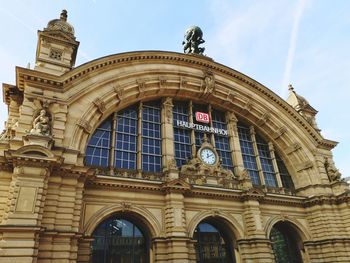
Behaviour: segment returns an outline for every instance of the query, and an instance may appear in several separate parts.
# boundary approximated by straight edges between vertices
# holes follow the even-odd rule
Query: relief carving
[[[244,115],[248,114],[252,109],[253,108],[253,104],[252,103],[249,99],[241,110],[241,113]]]
[[[289,155],[294,152],[300,149],[301,149],[301,147],[300,143],[297,142],[289,146],[285,149],[285,152]]]
[[[329,162],[327,157],[325,157],[324,160],[324,166],[327,174],[330,181],[330,182],[339,181],[341,180],[341,174],[338,169],[334,166],[334,164]]]
[[[172,110],[173,107],[172,98],[168,97],[164,99],[163,103],[163,107],[165,111],[165,113],[166,123],[171,124],[172,124],[173,117]]]
[[[270,119],[271,115],[269,112],[265,112],[256,123],[258,126],[262,126],[267,123],[268,120]]]
[[[114,91],[116,95],[116,97],[118,101],[117,103],[119,104],[123,98],[123,89],[119,88],[121,87],[117,85],[114,86]]]
[[[18,121],[16,118],[12,119],[11,123],[10,124],[7,120],[5,123],[5,128],[0,135],[0,141],[4,141],[12,139],[15,135],[15,131],[18,126]]]
[[[233,113],[235,112],[227,112],[227,121],[230,123],[237,123],[238,121],[238,120],[235,114]]]
[[[159,81],[160,89],[167,87],[166,86],[166,81],[167,81],[165,76],[161,76],[159,77]]]
[[[235,183],[236,179],[232,171],[223,168],[220,161],[216,166],[211,167],[206,165],[197,157],[196,157],[189,160],[186,165],[181,166],[180,177],[189,183],[201,185],[209,184],[216,185],[227,188],[232,188]]]
[[[206,71],[204,74],[204,78],[202,86],[202,96],[207,97],[213,93],[215,89],[215,81],[214,74],[210,71]]]
[[[287,130],[285,126],[283,126],[279,128],[275,133],[273,137],[275,138],[273,139],[277,139],[283,135]]]
[[[100,99],[101,98],[96,98],[93,102],[93,104],[97,107],[101,114],[102,113],[106,110],[105,102]]]
[[[297,165],[296,168],[298,172],[300,172],[304,170],[309,169],[313,167],[313,163],[310,161],[306,161],[304,162],[303,162]]]
[[[126,211],[130,210],[131,206],[131,203],[129,202],[122,202],[121,204],[123,213],[125,211]]]
[[[235,98],[237,95],[236,93],[231,90],[228,91],[225,101],[226,99],[226,102],[231,103],[233,103]]]
[[[85,120],[84,119],[80,119],[78,123],[76,124],[80,127],[87,133],[91,133],[92,128],[90,124]]]
[[[145,81],[143,80],[137,80],[137,84],[138,92],[139,92],[138,97],[140,97],[141,93],[143,93],[145,89]]]

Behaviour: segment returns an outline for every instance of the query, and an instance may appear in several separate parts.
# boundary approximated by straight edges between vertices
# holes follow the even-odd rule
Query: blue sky
[[[341,142],[333,151],[335,163],[344,177],[350,176],[350,120],[348,107],[350,96],[350,1],[344,0],[331,1],[323,0],[209,0],[161,0],[135,1],[70,0],[65,1],[55,0],[12,0],[2,2],[0,8],[1,39],[0,44],[0,82],[15,84],[15,65],[26,67],[28,63],[34,65],[37,40],[37,30],[42,30],[50,19],[58,18],[62,9],[68,9],[68,20],[75,28],[77,39],[80,43],[76,66],[103,56],[127,51],[142,50],[165,50],[182,52],[181,43],[185,29],[192,25],[199,25],[204,33],[206,54],[218,62],[240,71],[263,84],[285,99],[288,95],[287,84],[292,83],[297,93],[305,97],[318,112],[317,121],[322,134],[325,138]],[[3,127],[7,112],[6,104],[0,104],[0,127]]]

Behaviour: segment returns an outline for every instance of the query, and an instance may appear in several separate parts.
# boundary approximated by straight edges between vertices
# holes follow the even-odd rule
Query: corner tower
[[[67,22],[67,10],[62,10],[60,18],[49,21],[47,27],[42,31],[38,30],[38,41],[36,55],[36,59],[35,70],[56,75],[61,75],[74,67],[79,44],[74,35],[74,27]]]

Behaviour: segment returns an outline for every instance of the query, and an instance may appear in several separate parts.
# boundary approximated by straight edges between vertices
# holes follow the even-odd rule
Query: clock
[[[206,164],[209,165],[214,165],[217,161],[217,156],[215,152],[211,149],[209,148],[202,148],[199,154],[200,159]]]

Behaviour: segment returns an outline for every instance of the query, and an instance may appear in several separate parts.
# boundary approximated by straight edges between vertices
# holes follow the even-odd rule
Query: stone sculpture
[[[202,37],[203,37],[203,33],[201,29],[197,26],[191,26],[191,27],[187,29],[184,36],[185,39],[182,43],[184,49],[184,53],[191,54],[198,54],[202,55],[205,49],[204,47],[199,47],[199,45],[205,42]]]
[[[33,123],[33,127],[30,132],[32,134],[37,134],[41,135],[50,136],[51,132],[50,127],[50,119],[45,109],[42,109],[39,114],[34,120]]]

